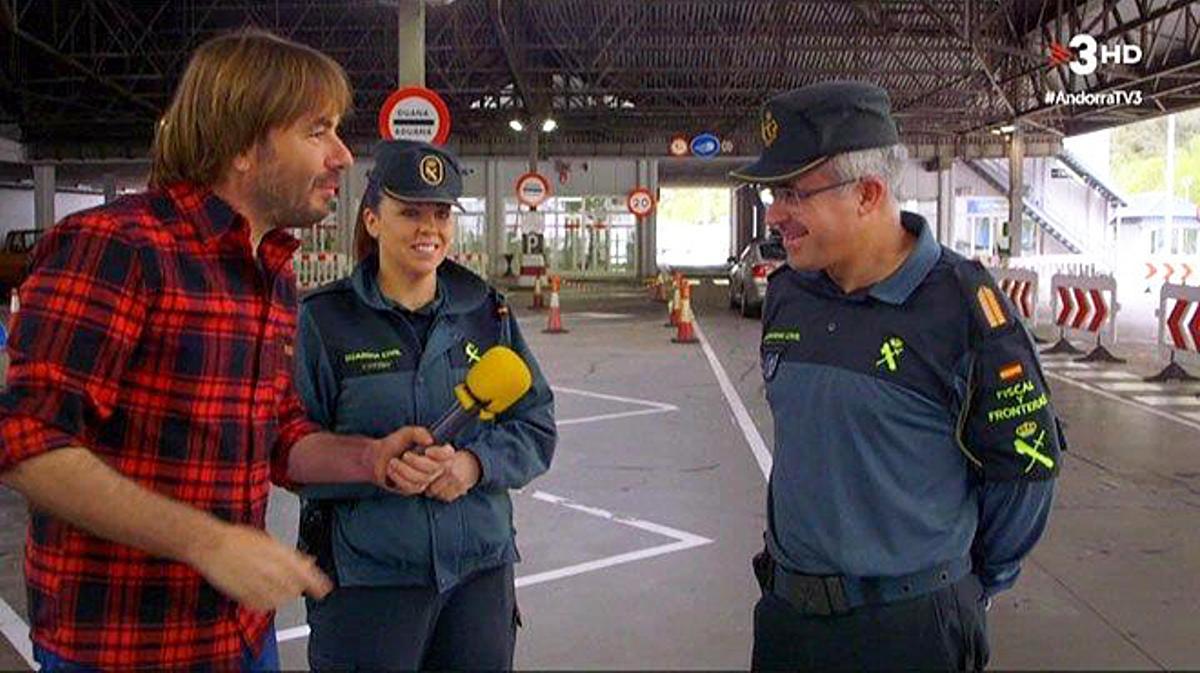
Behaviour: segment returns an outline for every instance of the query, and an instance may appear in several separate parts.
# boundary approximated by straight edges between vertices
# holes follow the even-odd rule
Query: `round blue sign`
[[[690,144],[690,148],[693,155],[700,158],[710,158],[714,157],[720,153],[720,141],[716,136],[710,133],[701,133],[692,138]]]

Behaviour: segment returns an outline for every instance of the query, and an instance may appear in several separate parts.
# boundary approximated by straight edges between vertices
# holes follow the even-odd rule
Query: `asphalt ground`
[[[752,607],[757,594],[748,559],[761,546],[765,501],[764,465],[773,439],[758,363],[759,325],[727,309],[726,288],[705,280],[695,287],[694,306],[704,344],[671,344],[672,330],[663,327],[666,308],[635,288],[607,284],[599,291],[567,290],[562,297],[566,335],[544,335],[545,313],[530,312],[528,292],[509,295],[527,337],[556,393],[560,443],[550,472],[513,497],[522,562],[516,570],[524,625],[518,636],[517,668],[736,669],[749,665]],[[1061,357],[1045,358],[1053,399],[1066,423],[1070,440],[1049,530],[1030,558],[1016,587],[998,597],[989,615],[993,669],[1200,669],[1200,643],[1194,633],[1200,610],[1188,587],[1200,585],[1200,418],[1192,418],[1192,387],[1170,384],[1162,390],[1137,390],[1141,377],[1162,367],[1153,349],[1145,343],[1116,349],[1130,358],[1126,364],[1082,365]],[[0,489],[0,597],[12,610],[0,616],[6,635],[23,626],[24,596],[20,567],[26,509],[18,496]],[[277,615],[283,665],[289,669],[305,668],[303,610],[298,601]],[[269,514],[269,530],[287,541],[295,537],[297,505],[290,493],[275,491]],[[20,668],[25,661],[9,641],[0,639],[0,669]]]

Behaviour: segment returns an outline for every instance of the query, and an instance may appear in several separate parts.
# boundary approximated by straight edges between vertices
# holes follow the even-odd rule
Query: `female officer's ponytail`
[[[355,261],[360,262],[378,251],[378,241],[367,231],[365,219],[365,211],[369,209],[378,215],[382,194],[379,181],[374,178],[370,172],[367,176],[367,184],[362,197],[355,222],[354,241]]]

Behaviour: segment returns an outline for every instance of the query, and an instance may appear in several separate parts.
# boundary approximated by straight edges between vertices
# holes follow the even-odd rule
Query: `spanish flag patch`
[[[1023,365],[1019,362],[1012,362],[1001,367],[999,371],[999,375],[1002,382],[1008,382],[1023,376]]]
[[[1007,319],[999,302],[995,294],[989,286],[980,286],[977,291],[977,299],[990,327],[995,329],[1007,323]]]

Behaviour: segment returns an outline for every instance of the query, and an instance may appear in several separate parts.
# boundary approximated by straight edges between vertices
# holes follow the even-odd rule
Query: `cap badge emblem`
[[[778,123],[769,109],[764,114],[761,126],[761,135],[763,142],[766,147],[770,147],[778,137],[780,128]]]
[[[421,178],[427,185],[435,187],[441,185],[445,177],[445,167],[441,158],[435,155],[426,155],[421,160],[419,167],[419,173]]]

